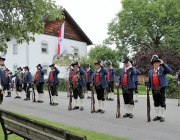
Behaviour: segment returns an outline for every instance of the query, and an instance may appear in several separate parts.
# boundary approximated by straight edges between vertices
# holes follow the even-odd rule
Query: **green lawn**
[[[31,119],[45,123],[50,125],[64,129],[78,134],[86,135],[87,139],[88,140],[131,140],[127,138],[121,138],[105,134],[96,132],[94,131],[85,130],[80,128],[69,126],[62,124],[60,124],[50,121],[35,117],[21,114],[18,114],[26,117],[27,117]],[[21,140],[23,139],[13,134],[11,135],[10,135],[8,140]],[[3,140],[4,138],[3,131],[2,133],[2,129],[0,126],[0,140]]]
[[[138,89],[139,95],[147,95],[146,86],[142,85],[138,85]],[[122,90],[120,88],[119,92],[120,90],[120,94],[122,94]],[[115,89],[115,95],[117,93],[117,89]],[[149,93],[151,94],[153,92],[150,91]]]

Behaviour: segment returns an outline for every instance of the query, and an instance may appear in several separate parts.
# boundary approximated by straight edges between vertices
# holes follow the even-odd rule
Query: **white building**
[[[30,42],[28,45],[25,41],[23,44],[17,44],[15,39],[12,37],[7,43],[8,47],[6,55],[1,54],[2,56],[6,58],[5,64],[7,68],[11,70],[14,74],[18,67],[30,66],[30,72],[35,75],[36,69],[37,64],[41,64],[43,68],[46,72],[46,77],[50,70],[48,66],[53,63],[53,56],[57,54],[57,48],[58,40],[57,33],[62,24],[65,22],[65,32],[64,47],[65,51],[71,53],[75,53],[82,56],[86,56],[87,54],[87,46],[92,44],[91,40],[90,40],[74,20],[64,8],[65,19],[59,20],[58,18],[54,21],[44,21],[46,22],[44,34],[37,35],[36,33],[35,38],[35,42]],[[67,76],[67,72],[63,66],[58,66],[58,67],[60,71],[59,77],[63,78],[63,77]]]

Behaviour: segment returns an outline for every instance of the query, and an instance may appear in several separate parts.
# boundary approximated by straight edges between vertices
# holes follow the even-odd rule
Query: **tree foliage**
[[[95,64],[94,64],[97,60],[93,58],[89,57],[90,58],[84,57],[82,57],[80,61],[80,65],[85,69],[86,68],[86,64],[88,64],[89,63],[91,67],[92,70],[96,69],[95,68]]]
[[[104,62],[105,67],[106,66],[106,62],[109,60],[111,60],[113,67],[118,68],[119,68],[119,64],[117,60],[118,58],[117,54],[115,50],[113,50],[105,45],[98,45],[93,48],[91,48],[88,54],[89,57],[92,58],[96,59],[96,62],[99,58],[100,59]]]
[[[169,48],[173,48],[179,50],[180,42],[180,4],[179,0],[122,0],[122,9],[111,22],[108,26],[108,33],[109,37],[104,41],[107,44],[116,44],[117,48],[119,51],[119,55],[125,56],[127,54],[131,52],[138,51],[144,46],[150,50],[165,46],[169,46]]]
[[[10,39],[12,35],[16,40],[17,38],[17,43],[21,43],[25,41],[28,43],[32,40],[34,41],[36,39],[32,36],[36,33],[40,34],[44,32],[44,26],[45,24],[43,19],[47,19],[51,21],[56,19],[57,18],[61,19],[64,17],[62,13],[62,7],[57,6],[54,1],[50,0],[0,0],[0,51],[2,52],[6,52],[7,46],[5,42],[5,41]],[[29,33],[33,33],[30,36]]]
[[[148,72],[151,68],[152,70],[151,60],[152,56],[156,54],[157,55],[158,55],[160,59],[161,59],[166,63],[169,65],[172,70],[172,74],[173,73],[175,74],[179,69],[179,65],[177,64],[180,64],[180,56],[177,51],[171,48],[170,50],[169,47],[163,47],[148,51],[150,50],[146,47],[142,47],[142,50],[138,52],[134,55],[132,59],[133,61],[133,65],[137,68],[143,73],[147,75]]]

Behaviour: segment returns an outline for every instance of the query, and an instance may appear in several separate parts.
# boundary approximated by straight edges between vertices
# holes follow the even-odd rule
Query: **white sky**
[[[121,0],[55,0],[57,4],[63,6],[69,13],[81,28],[91,40],[93,43],[94,44],[101,44],[103,41],[107,36],[107,24],[111,22],[111,21],[115,16],[121,9]],[[91,47],[93,46],[88,46],[88,51]],[[113,49],[115,48],[114,46]]]

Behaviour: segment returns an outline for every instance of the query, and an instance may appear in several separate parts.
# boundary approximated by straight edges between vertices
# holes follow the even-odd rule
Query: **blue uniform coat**
[[[138,75],[142,74],[141,73],[137,68],[136,71],[137,74],[134,75],[134,82],[138,82]]]
[[[15,74],[10,77],[16,77],[15,80],[15,84],[20,83],[18,84],[22,84],[23,81],[20,81],[17,74]],[[22,79],[24,75],[22,71],[21,73],[21,77]]]
[[[81,67],[80,66],[77,74],[79,75],[79,77],[78,81],[81,86],[81,87],[85,87],[86,86],[85,77],[85,70]],[[75,70],[74,72],[73,70],[72,74],[72,78],[73,78]]]
[[[93,80],[94,72],[91,68],[88,72],[88,82],[86,83],[93,83]]]
[[[4,78],[4,73],[2,69],[0,67],[0,82],[1,86],[5,87],[3,86],[5,85]]]
[[[29,72],[24,72],[23,84],[24,83],[32,83],[32,77],[31,72],[27,71]]]
[[[53,72],[53,77],[54,79],[53,84],[57,85],[58,83],[59,85],[59,81],[60,82],[58,78],[58,74],[61,72],[55,67],[54,71]],[[48,83],[50,83],[49,78],[48,79]],[[50,73],[49,71],[49,75],[50,77]]]
[[[116,81],[115,80],[116,69],[112,68],[114,69],[110,69],[110,81],[112,82]]]
[[[39,83],[44,83],[44,75],[45,73],[43,69],[40,69],[39,79]],[[34,78],[34,82],[35,84],[35,80]]]

